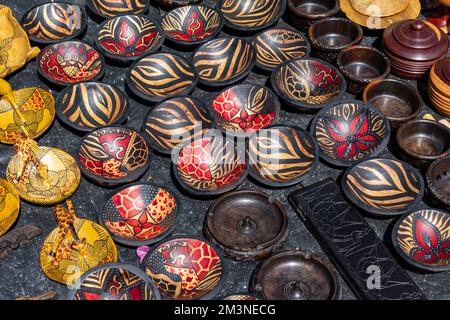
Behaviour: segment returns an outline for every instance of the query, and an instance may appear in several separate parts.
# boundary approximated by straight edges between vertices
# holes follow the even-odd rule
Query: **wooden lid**
[[[437,62],[435,66],[435,72],[438,77],[447,84],[450,85],[450,58],[446,58]]]
[[[403,11],[407,8],[408,4],[408,0],[350,0],[351,6],[357,11],[362,14],[373,17],[385,17],[394,15],[399,13]]]

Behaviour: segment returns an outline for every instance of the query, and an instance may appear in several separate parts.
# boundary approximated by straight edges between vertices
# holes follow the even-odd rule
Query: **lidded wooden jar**
[[[392,72],[403,78],[412,79],[419,79],[426,73],[435,62],[443,57],[447,54],[449,43],[447,36],[437,27],[425,21],[409,19],[395,23],[390,26],[384,31],[382,43],[383,48],[391,63]]]
[[[437,110],[441,114],[447,117],[450,117],[450,56],[437,62],[433,65],[431,69],[430,74],[428,85],[428,91],[429,97],[433,105]]]

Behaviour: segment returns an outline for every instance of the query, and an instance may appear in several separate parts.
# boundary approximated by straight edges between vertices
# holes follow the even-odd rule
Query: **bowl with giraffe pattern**
[[[88,9],[92,12],[99,17],[106,19],[118,16],[130,14],[146,14],[149,8],[150,0],[86,0],[86,4]]]

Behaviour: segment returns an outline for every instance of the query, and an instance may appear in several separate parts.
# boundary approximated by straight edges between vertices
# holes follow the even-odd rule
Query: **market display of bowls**
[[[449,118],[450,114],[450,58],[448,57],[437,61],[431,68],[428,83],[428,94],[431,101],[433,105],[440,114]]]
[[[144,14],[148,11],[150,0],[86,0],[86,4],[90,11],[91,11],[101,18],[109,18],[122,15],[131,14]]]
[[[429,166],[426,175],[427,187],[431,194],[432,198],[445,210],[450,212],[450,155],[436,160]]]
[[[290,15],[290,19],[296,28],[306,33],[312,24],[318,20],[334,16],[340,11],[339,0],[288,0],[287,6]]]

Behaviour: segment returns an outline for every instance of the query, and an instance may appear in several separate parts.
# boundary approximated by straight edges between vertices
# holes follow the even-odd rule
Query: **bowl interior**
[[[450,201],[450,157],[438,160],[438,162],[433,164],[430,168],[429,175],[430,180],[433,187],[439,195]]]
[[[273,0],[269,1],[261,0],[222,0],[220,3],[219,8],[227,23],[230,25],[239,29],[250,30],[259,29],[272,24],[278,19],[285,7],[285,0]]]
[[[389,67],[389,63],[380,52],[373,50],[370,48],[365,48],[355,47],[342,52],[339,58],[339,62],[342,67],[350,74],[356,77],[364,79],[371,79],[379,77],[384,74]]]
[[[336,5],[336,0],[289,0],[290,7],[294,9],[296,13],[311,16],[322,15],[334,9]]]
[[[104,17],[108,18],[118,16],[120,15],[144,13],[147,8],[149,0],[94,0],[87,0],[89,6],[93,10],[98,14]]]
[[[324,20],[314,25],[314,29],[313,36],[315,40],[319,43],[328,47],[343,47],[349,44],[358,39],[360,35],[359,31],[356,25],[355,25],[349,21],[338,19],[327,19],[329,20]]]

